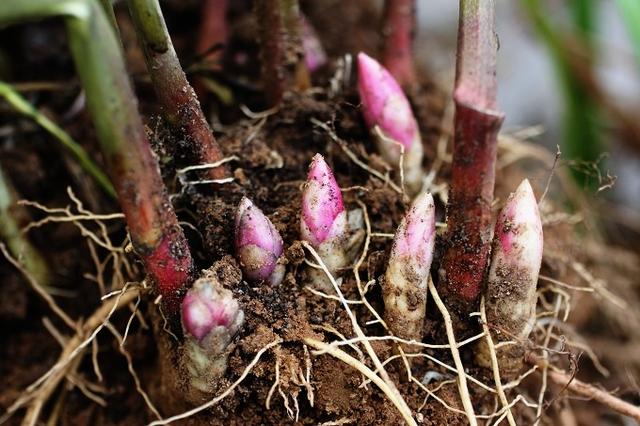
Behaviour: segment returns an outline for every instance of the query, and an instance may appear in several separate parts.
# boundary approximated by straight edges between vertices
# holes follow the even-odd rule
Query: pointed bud
[[[301,232],[302,238],[308,241],[315,247],[319,247],[325,240],[339,237],[345,233],[348,227],[346,218],[346,214],[340,189],[335,179],[332,171],[320,154],[316,154],[311,163],[302,197],[302,203]]]
[[[485,300],[487,319],[495,341],[526,339],[534,326],[537,300],[536,289],[542,259],[543,243],[542,226],[537,203],[529,181],[525,179],[508,199],[497,219],[492,249],[492,257],[488,276]],[[507,377],[516,373],[522,365],[522,355],[513,344],[498,352],[501,368]],[[481,365],[491,365],[487,353],[488,349],[478,351],[477,357]]]
[[[337,278],[340,269],[346,267],[350,261],[350,254],[354,252],[359,242],[355,234],[351,234],[347,216],[343,203],[341,192],[331,170],[321,155],[316,153],[311,163],[302,196],[301,233],[302,238],[307,241],[315,248],[332,275]],[[309,273],[309,279],[316,288],[328,292],[333,292],[333,287],[322,271],[317,269],[311,269]]]
[[[325,65],[327,62],[327,56],[315,30],[309,21],[305,17],[301,15],[302,31],[302,42],[305,58],[305,63],[309,71],[313,72]]]
[[[426,294],[435,241],[435,209],[432,194],[422,193],[416,198],[400,224],[396,232],[385,276],[383,295],[385,307],[385,322],[394,335],[407,339],[421,340],[426,307]]]
[[[277,230],[268,218],[248,198],[243,197],[237,209],[235,221],[235,245],[237,256],[240,262],[245,279],[255,282],[266,281],[273,285],[280,283],[284,272],[284,265],[277,263],[283,251],[283,241]]]
[[[226,289],[213,277],[208,277],[197,280],[184,298],[181,307],[183,329],[185,336],[185,350],[183,354],[186,366],[190,374],[191,385],[202,391],[209,393],[217,380],[225,373],[227,366],[227,348],[244,323],[244,313],[230,291]]]
[[[367,127],[373,132],[378,127],[380,134],[374,133],[380,153],[393,167],[399,164],[401,149],[399,143],[404,149],[404,164],[405,180],[414,193],[420,190],[422,175],[421,165],[423,154],[422,144],[418,126],[409,102],[401,88],[392,75],[374,59],[363,53],[358,53],[358,88],[362,105],[363,116]]]

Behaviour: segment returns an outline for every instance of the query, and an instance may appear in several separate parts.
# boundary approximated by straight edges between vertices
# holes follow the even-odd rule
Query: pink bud
[[[525,179],[510,197],[501,212],[496,223],[496,236],[500,242],[500,247],[496,251],[504,256],[505,260],[511,263],[521,263],[525,261],[531,264],[530,269],[539,269],[542,255],[542,227],[536,199],[529,181]]]
[[[283,251],[283,242],[277,230],[268,218],[248,198],[243,197],[238,207],[235,222],[235,240],[236,252],[241,264],[244,277],[251,281],[267,281],[273,284],[278,284],[282,279],[284,267],[277,262]]]
[[[416,198],[397,229],[392,247],[383,287],[383,296],[385,307],[385,322],[394,335],[407,339],[421,340],[424,320],[426,311],[426,294],[435,240],[435,208],[431,194],[423,193]]]
[[[409,103],[403,91],[392,75],[374,59],[363,53],[358,53],[358,86],[362,107],[363,116],[368,127],[372,129],[377,125],[385,136],[403,145],[406,151],[420,138],[417,124]]]
[[[230,345],[234,336],[238,333],[244,322],[244,314],[233,294],[220,283],[214,273],[205,271],[205,276],[196,281],[183,300],[181,307],[182,324],[185,338],[184,345],[180,348],[181,354],[180,364],[185,366],[186,377],[192,387],[208,394],[212,393],[216,388],[216,383],[226,372]]]
[[[317,153],[313,159],[308,172],[307,181],[304,188],[302,198],[301,232],[302,238],[310,242],[313,246],[317,247],[329,238],[342,236],[348,229],[346,214],[340,189],[331,170],[321,155]]]
[[[415,268],[418,276],[423,277],[428,273],[432,259],[434,246],[435,234],[435,226],[434,203],[431,194],[427,193],[423,193],[416,198],[399,226],[395,236],[390,262],[397,261],[403,261],[408,258]]]
[[[302,42],[305,58],[305,62],[307,67],[310,72],[314,72],[327,63],[327,55],[319,39],[315,30],[309,21],[305,17],[301,15],[302,31]]]
[[[230,338],[238,331],[244,320],[244,315],[237,302],[233,297],[230,291],[216,285],[212,280],[201,279],[196,281],[183,300],[182,305],[182,322],[185,333],[193,337],[199,342],[205,341],[209,336],[223,334]]]
[[[542,227],[537,203],[529,181],[525,179],[508,199],[497,219],[485,295],[485,309],[487,322],[494,342],[520,340],[526,340],[535,324],[537,297],[536,291],[539,270],[541,265],[543,244]],[[519,374],[523,366],[524,350],[523,345],[509,345],[496,348],[501,377],[511,380]],[[477,343],[475,354],[477,364],[491,369],[491,353],[485,339]]]

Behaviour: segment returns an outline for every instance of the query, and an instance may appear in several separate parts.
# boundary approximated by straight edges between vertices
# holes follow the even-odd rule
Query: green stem
[[[72,54],[87,97],[87,105],[93,119],[111,179],[114,184],[126,220],[133,245],[145,264],[146,270],[170,312],[176,312],[184,291],[191,281],[192,261],[189,248],[162,181],[157,161],[151,150],[137,106],[136,99],[127,74],[120,44],[101,6],[93,0],[2,0],[0,4],[0,25],[57,16],[64,18]]]
[[[112,0],[99,0],[107,18],[109,21],[117,36],[120,37],[120,35],[117,20],[114,11],[113,7]]]
[[[20,224],[23,218],[27,217],[26,212],[17,204],[16,200],[15,191],[0,167],[0,237],[6,241],[9,250],[12,254],[31,274],[38,284],[44,287],[48,286],[50,283],[51,276],[49,267],[41,254],[31,243],[21,230]]]
[[[33,120],[58,140],[77,160],[84,170],[94,178],[107,194],[115,198],[116,194],[115,190],[108,178],[96,164],[91,159],[83,148],[75,141],[61,128],[51,120],[35,108],[25,99],[10,85],[0,81],[0,95],[18,112],[28,117]]]
[[[640,2],[637,0],[616,0],[619,11],[631,40],[632,44],[639,67],[640,65]]]

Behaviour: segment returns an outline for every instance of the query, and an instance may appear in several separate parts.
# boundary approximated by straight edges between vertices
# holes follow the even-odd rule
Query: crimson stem
[[[447,212],[447,222],[446,247],[442,262],[444,291],[451,303],[456,304],[461,311],[467,312],[477,300],[485,273],[492,235],[491,205],[493,200],[497,146],[497,135],[504,117],[496,108],[497,82],[496,73],[497,40],[495,32],[495,0],[460,0],[456,75],[454,91],[455,115],[455,127],[450,197]]]
[[[193,261],[183,231],[178,221],[161,178],[157,160],[150,147],[138,109],[135,95],[128,77],[120,44],[99,2],[80,0],[5,0],[0,3],[0,24],[8,24],[57,16],[63,18],[66,26],[70,47],[82,85],[86,94],[88,109],[92,117],[107,166],[108,172],[116,190],[134,248],[143,261],[148,276],[155,285],[156,291],[162,296],[163,304],[169,313],[176,313],[186,287],[192,282]]]
[[[413,43],[415,35],[416,21],[416,5],[415,0],[386,0],[385,3],[383,21],[383,31],[384,39],[382,61],[386,69],[388,69],[401,86],[406,87],[413,85],[416,80],[415,67],[413,57]]]
[[[301,19],[298,0],[256,0],[255,5],[255,14],[261,47],[262,78],[267,99],[270,105],[277,105],[287,90],[304,90],[310,87],[310,80],[309,73],[306,67],[302,42]]]
[[[223,157],[223,153],[215,138],[202,110],[194,90],[189,83],[179,61],[168,32],[159,4],[157,0],[127,0],[129,9],[139,40],[144,52],[147,69],[151,78],[155,93],[165,119],[187,143],[188,151],[195,161],[201,164],[210,164],[220,161]],[[228,176],[228,170],[223,165],[209,170],[208,177],[212,179],[220,179]]]

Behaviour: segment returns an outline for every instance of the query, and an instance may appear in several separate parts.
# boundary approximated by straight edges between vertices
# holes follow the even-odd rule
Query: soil
[[[349,210],[365,205],[374,234],[393,234],[407,206],[405,198],[383,181],[356,165],[326,131],[311,121],[325,122],[350,151],[377,171],[386,169],[360,116],[358,97],[352,80],[336,95],[327,90],[333,70],[323,69],[313,79],[318,88],[308,93],[287,93],[280,108],[248,119],[239,106],[245,104],[254,112],[267,109],[260,91],[254,26],[246,1],[233,2],[229,13],[232,37],[225,55],[224,70],[207,74],[233,91],[234,103],[224,107],[212,93],[204,106],[215,124],[216,136],[226,156],[236,156],[230,163],[235,181],[211,187],[196,185],[183,188],[174,177],[174,168],[184,166],[166,154],[175,142],[159,118],[135,38],[122,5],[117,10],[124,44],[149,131],[165,177],[200,269],[210,268],[240,301],[246,316],[245,326],[230,349],[227,373],[213,395],[195,395],[185,390],[177,355],[182,332],[176,323],[164,324],[152,294],[145,294],[136,309],[142,314],[131,322],[125,346],[143,386],[164,417],[178,414],[223,392],[239,377],[261,348],[279,338],[283,342],[265,354],[242,382],[220,403],[180,424],[348,424],[371,425],[403,424],[399,412],[374,384],[362,385],[362,375],[330,355],[313,355],[302,339],[334,341],[336,332],[349,338],[355,335],[345,310],[336,302],[310,293],[303,280],[305,251],[298,239],[301,189],[311,157],[320,152],[333,169]],[[61,346],[41,322],[46,317],[67,337],[71,334],[9,264],[0,261],[0,318],[4,323],[0,337],[0,408],[6,409],[57,360]],[[23,197],[51,207],[71,204],[64,188],[70,185],[92,212],[118,211],[116,204],[70,167],[70,161],[57,161],[66,155],[42,131],[4,107],[0,112],[3,126],[12,136],[2,146],[2,164]],[[53,419],[60,424],[143,424],[154,420],[133,380],[111,333],[99,334],[97,359],[103,379],[98,381],[90,355],[83,358],[75,376],[98,385],[90,388],[105,404],[93,402],[69,379],[46,404],[41,420]],[[63,118],[79,92],[59,21],[2,30],[21,42],[2,46],[14,60],[11,81],[56,80],[57,90],[30,93],[30,100],[49,113],[100,160],[89,117],[83,112]],[[556,207],[546,213],[543,275],[568,283],[582,282],[574,264],[586,265],[588,273],[614,283],[609,290],[631,306],[639,297],[633,276],[639,272],[635,254],[605,246],[565,219],[551,220],[561,209]],[[56,299],[72,318],[87,318],[100,303],[100,289],[85,276],[96,271],[84,237],[70,223],[54,223],[29,233],[54,268]],[[233,256],[233,225],[235,210],[242,196],[248,196],[270,218],[284,239],[287,274],[278,286],[255,286],[242,281],[238,263]],[[376,52],[379,44],[378,13],[367,1],[302,2],[331,58],[359,51]],[[640,340],[638,315],[627,318],[604,296],[598,299],[580,291],[572,293],[572,304],[580,304],[564,332],[574,340],[579,332],[614,343],[637,344]],[[436,185],[449,181],[448,161],[438,158],[437,143],[450,135],[450,124],[443,115],[450,98],[423,74],[419,85],[409,92],[419,123],[425,151],[425,171],[440,162]],[[406,369],[400,361],[384,366],[421,425],[464,425],[467,421],[406,379]],[[177,50],[185,65],[194,60],[192,28],[197,24],[198,2],[167,2],[165,14]],[[530,160],[498,169],[496,195],[502,201],[524,176],[531,178],[537,195],[543,192],[550,165]],[[436,377],[426,386],[453,409],[463,410],[453,375],[430,360],[412,364],[415,378]],[[635,362],[614,361],[605,354],[611,373],[608,378],[599,375],[592,360],[580,361],[581,380],[595,380],[610,388],[627,384],[624,371],[639,372]],[[374,236],[360,271],[363,283],[383,275],[391,239]],[[432,300],[428,301],[425,342],[447,343],[442,317]],[[461,347],[461,356],[469,374],[493,385],[491,371],[474,366],[473,345]],[[380,324],[363,325],[376,318],[362,305],[351,305],[366,336],[384,335]],[[495,412],[494,396],[474,385],[470,393],[477,412]],[[532,375],[508,395],[524,394],[535,400],[540,377]],[[554,424],[568,413],[562,401],[544,411],[543,423]],[[347,299],[359,299],[355,276],[346,270],[341,288]],[[476,334],[481,328],[475,320],[455,325],[459,336]],[[375,284],[366,298],[379,313],[384,311],[379,287]],[[532,410],[518,406],[513,410],[519,425],[535,421]],[[122,242],[127,234],[122,224],[111,222],[108,230],[112,241]],[[110,322],[123,331],[132,314],[126,309],[115,313]],[[394,355],[394,346],[378,340],[373,347],[382,360]],[[587,406],[589,415],[618,424],[600,407]],[[427,350],[429,354],[450,365],[454,363],[448,350]],[[567,199],[554,184],[550,193],[555,207]],[[444,219],[444,199],[436,197],[438,221]],[[638,395],[626,386],[620,395],[638,403]],[[310,365],[311,392],[301,381]],[[8,424],[20,424],[21,411],[9,418]],[[590,424],[586,414],[576,414],[579,424]],[[29,209],[33,220],[44,218],[44,213]],[[569,356],[558,356],[557,362],[567,368]],[[561,389],[550,384],[550,401]],[[35,43],[44,43],[49,49],[28,49]],[[280,379],[278,388],[273,388],[277,366]],[[531,350],[540,335],[523,347]],[[438,239],[436,260],[443,244]],[[437,278],[438,261],[431,268]],[[144,278],[133,273],[131,280]]]

